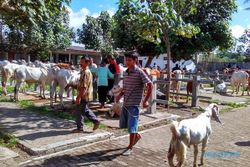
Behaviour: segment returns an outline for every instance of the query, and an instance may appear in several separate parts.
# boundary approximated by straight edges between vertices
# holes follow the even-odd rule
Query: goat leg
[[[170,144],[167,156],[169,165],[171,167],[175,167],[175,164],[174,166],[173,161],[175,153],[175,152],[171,144]]]
[[[198,149],[198,145],[194,145],[194,158],[193,167],[198,167],[197,162]]]
[[[207,144],[208,140],[207,138],[205,139],[203,139],[202,144],[202,148],[201,152],[202,150],[201,157],[201,165],[204,165],[204,156]]]

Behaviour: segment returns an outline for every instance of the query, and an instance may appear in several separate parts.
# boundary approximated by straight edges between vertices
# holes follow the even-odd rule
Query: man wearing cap
[[[74,133],[82,132],[83,130],[83,125],[82,120],[83,122],[84,117],[86,117],[91,121],[94,123],[93,131],[94,130],[98,129],[100,123],[97,119],[94,113],[89,109],[88,104],[89,101],[92,101],[93,97],[92,74],[88,67],[90,62],[90,59],[87,57],[82,57],[80,61],[81,70],[80,75],[80,80],[77,88],[78,94],[76,100],[76,104],[78,105],[76,113],[76,119],[77,129],[73,130]]]

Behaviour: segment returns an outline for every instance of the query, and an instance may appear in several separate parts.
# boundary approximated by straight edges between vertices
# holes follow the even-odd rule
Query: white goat
[[[197,167],[197,165],[198,144],[202,143],[201,165],[205,164],[204,163],[203,159],[206,147],[208,142],[209,136],[212,132],[210,120],[213,118],[218,122],[221,123],[219,116],[219,109],[217,105],[213,103],[206,108],[204,113],[200,114],[198,117],[190,119],[183,120],[180,122],[174,121],[170,129],[172,133],[172,137],[169,148],[168,153],[168,160],[170,167],[174,167],[173,159],[175,154],[176,154],[178,163],[176,167],[180,167],[184,164],[186,157],[186,149],[192,145],[194,146],[194,161],[193,163],[194,167]]]

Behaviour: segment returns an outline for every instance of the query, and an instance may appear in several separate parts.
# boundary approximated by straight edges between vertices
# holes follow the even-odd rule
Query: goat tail
[[[179,138],[180,134],[178,130],[177,131],[178,123],[177,121],[173,121],[170,127],[170,131],[172,132],[172,136],[173,140],[177,140],[175,139]]]
[[[174,155],[178,156],[177,157],[177,159],[178,163],[177,166],[182,166],[186,158],[186,153],[187,147],[183,141],[180,139],[182,138],[181,134],[177,128],[178,127],[178,123],[177,121],[173,121],[171,126],[170,129],[172,133],[172,138],[169,146],[168,155],[168,160],[170,167],[174,167],[175,166],[173,162]]]

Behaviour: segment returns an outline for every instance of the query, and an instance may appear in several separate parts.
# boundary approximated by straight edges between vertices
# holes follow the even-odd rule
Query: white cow
[[[50,103],[51,107],[53,107],[53,98],[56,92],[56,88],[58,85],[60,89],[59,92],[60,104],[63,109],[64,107],[63,100],[63,96],[64,90],[70,87],[75,88],[77,88],[78,82],[79,84],[80,76],[80,71],[73,70],[61,69],[56,73],[56,76],[51,90]],[[72,92],[72,101],[74,101],[74,97]]]
[[[236,93],[238,94],[240,86],[242,85],[243,89],[242,96],[244,95],[244,92],[248,84],[248,80],[249,74],[247,72],[243,71],[239,70],[241,71],[237,71],[233,72],[232,76],[231,77],[231,83],[233,91],[232,94],[234,93],[234,88],[236,85]]]
[[[34,83],[38,83],[40,86],[40,96],[43,98],[45,98],[45,84],[49,84],[51,85],[55,75],[57,69],[52,68],[46,69],[48,68],[42,68],[23,66],[21,66],[15,70],[14,75],[14,76],[16,80],[16,84],[15,88],[14,97],[15,100],[19,100],[19,95],[18,97],[20,87],[25,83],[23,82],[25,82],[29,84]]]
[[[2,67],[1,70],[2,80],[3,94],[6,95],[7,95],[7,91],[6,86],[7,82],[9,79],[13,79],[14,75],[14,71],[22,65],[14,64],[16,63],[11,63],[6,61]]]

